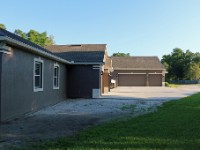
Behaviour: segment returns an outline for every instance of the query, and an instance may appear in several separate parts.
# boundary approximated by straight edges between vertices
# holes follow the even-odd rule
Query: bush
[[[165,82],[165,86],[168,87],[173,88],[177,88],[177,85],[168,83],[169,82]]]
[[[165,82],[165,86],[168,87],[169,87],[169,83],[167,82]]]

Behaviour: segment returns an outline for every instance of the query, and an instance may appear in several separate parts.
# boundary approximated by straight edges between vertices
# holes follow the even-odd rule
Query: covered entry
[[[118,76],[118,86],[146,86],[146,74],[141,74],[143,73],[139,74],[127,74],[119,73]]]

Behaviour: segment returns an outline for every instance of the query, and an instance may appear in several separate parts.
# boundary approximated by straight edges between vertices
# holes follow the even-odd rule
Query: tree
[[[172,61],[171,55],[163,55],[162,60],[161,58],[161,62],[164,66],[168,72],[166,75],[166,80],[173,80],[174,78],[174,76],[172,72],[172,67],[173,65],[171,59]]]
[[[5,29],[6,29],[6,26],[4,24],[0,24],[0,28]]]
[[[17,29],[13,32],[17,35],[36,44],[43,47],[50,45],[51,45],[55,44],[54,39],[55,38],[51,35],[49,36],[48,37],[47,32],[38,33],[40,32],[33,30],[31,30],[28,32],[27,33],[22,31],[23,30]],[[6,28],[4,24],[0,24],[0,28],[6,29]]]
[[[15,34],[25,39],[27,39],[27,37],[26,33],[20,30],[21,29],[16,29],[14,32]]]
[[[194,54],[193,59],[194,63],[200,63],[200,53],[198,52]]]
[[[173,73],[173,79],[178,80],[182,80],[184,76],[184,54],[183,50],[179,48],[175,48],[171,54],[170,59],[171,63],[170,61],[170,70],[169,70],[172,75]]]
[[[113,53],[112,57],[113,56],[116,56],[121,57],[130,56],[130,53],[123,53],[117,52],[119,53]]]
[[[44,47],[49,45],[53,45],[55,42],[54,43],[54,38],[51,34],[48,38],[47,33],[48,32],[44,32],[40,33],[34,30],[31,30],[27,33],[24,32],[19,29],[17,29],[13,32],[16,34],[21,37],[30,41],[40,46]]]
[[[193,80],[199,80],[200,78],[200,65],[196,63],[195,63],[190,66],[188,74],[187,73],[188,78],[192,79]]]
[[[189,50],[186,50],[186,52],[179,48],[174,48],[176,49],[173,49],[172,53],[168,55],[163,55],[162,59],[161,61],[166,68],[168,72],[167,76],[166,74],[166,79],[169,80],[181,80],[188,79],[190,80],[196,78],[196,79],[198,78],[199,70],[197,66],[200,66],[200,53],[193,53]]]

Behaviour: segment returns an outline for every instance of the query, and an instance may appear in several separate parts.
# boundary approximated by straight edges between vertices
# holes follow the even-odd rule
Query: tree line
[[[45,47],[46,46],[55,44],[54,39],[55,38],[51,35],[49,36],[48,37],[47,32],[41,32],[41,33],[37,31],[32,29],[27,32],[23,32],[22,30],[18,29],[17,29],[13,32],[17,35],[36,44],[42,47]],[[0,24],[0,28],[6,29],[6,26],[4,24]]]
[[[165,55],[164,54],[161,60],[162,64],[164,65],[168,73],[166,75],[166,79],[167,81],[176,80],[196,80],[200,79],[200,53],[198,52],[194,53],[189,50],[186,50],[185,52],[180,48],[174,48],[171,54]]]
[[[113,55],[111,56],[122,57],[130,56],[130,53],[126,53],[116,52],[118,53],[113,53]]]

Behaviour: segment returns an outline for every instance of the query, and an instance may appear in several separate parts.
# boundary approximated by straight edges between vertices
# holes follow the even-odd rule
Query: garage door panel
[[[162,86],[162,75],[160,74],[150,74],[149,77],[149,86]]]
[[[146,84],[146,75],[144,74],[119,74],[118,77],[118,86],[145,86]]]

